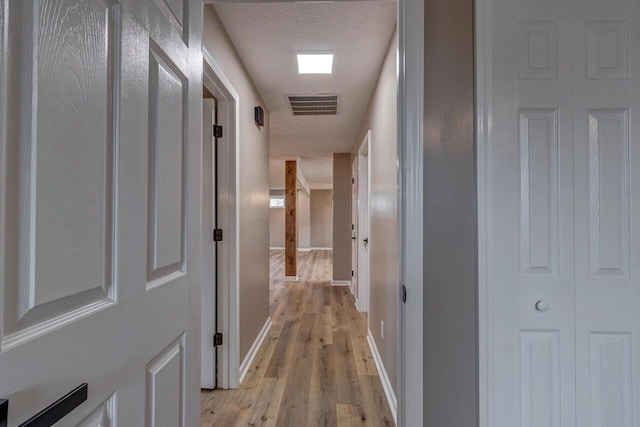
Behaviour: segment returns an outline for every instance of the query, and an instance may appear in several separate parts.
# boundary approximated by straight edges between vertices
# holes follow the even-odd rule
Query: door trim
[[[423,184],[424,68],[424,0],[398,0],[398,167],[398,218],[399,253],[400,259],[398,299],[398,332],[399,342],[397,359],[399,363],[398,388],[398,426],[419,426],[423,425],[423,302]],[[407,301],[403,304],[400,298],[402,285],[406,285]]]
[[[492,107],[492,30],[492,0],[476,0],[475,13],[475,45],[476,136],[477,200],[478,230],[478,331],[479,383],[479,427],[490,427],[494,425],[493,399],[493,368],[491,362],[493,358],[493,340],[491,332],[493,328],[492,312],[493,308],[493,294],[491,284],[492,246],[490,229],[492,229],[492,196],[489,173],[491,169],[490,158],[490,142],[493,136],[491,122],[493,114]]]
[[[225,238],[220,247],[218,273],[219,283],[218,320],[219,328],[225,338],[225,343],[220,347],[218,355],[218,384],[221,389],[233,389],[239,386],[240,372],[239,349],[239,222],[238,197],[239,147],[237,140],[239,133],[239,96],[220,66],[209,52],[203,46],[202,51],[204,66],[203,83],[217,100],[218,122],[224,127],[224,144],[219,147],[218,176],[220,180],[218,187],[219,191],[218,206],[219,223],[224,231]]]

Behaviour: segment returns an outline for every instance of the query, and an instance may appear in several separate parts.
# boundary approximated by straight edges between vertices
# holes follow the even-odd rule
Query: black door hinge
[[[213,240],[214,242],[218,242],[223,240],[223,230],[221,229],[214,229],[213,232]]]
[[[406,288],[403,284],[401,290],[401,296],[402,302],[406,304],[407,297],[407,293]]]
[[[215,347],[219,346],[223,344],[223,334],[219,332],[218,332],[214,334],[213,339],[213,346]]]
[[[351,276],[354,277],[354,270],[351,271]]]
[[[355,184],[355,178],[352,178],[352,184]]]
[[[222,138],[223,136],[223,127],[219,125],[213,125],[213,136],[216,138]]]

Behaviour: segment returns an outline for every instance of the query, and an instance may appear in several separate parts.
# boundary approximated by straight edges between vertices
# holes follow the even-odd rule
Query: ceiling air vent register
[[[328,115],[337,115],[338,109],[339,98],[337,94],[330,94],[326,95],[287,95],[287,99],[292,112],[294,116]]]

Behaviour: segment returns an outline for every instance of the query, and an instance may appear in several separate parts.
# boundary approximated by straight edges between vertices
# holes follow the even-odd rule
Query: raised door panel
[[[171,344],[146,365],[146,427],[184,427],[184,412],[185,404],[184,399],[185,373],[184,336]]]
[[[159,279],[184,270],[185,232],[185,200],[186,170],[185,165],[186,139],[185,127],[186,97],[186,79],[178,69],[160,49],[152,43],[150,59],[149,129],[148,226],[148,281],[151,288]]]
[[[117,416],[116,407],[117,395],[113,393],[107,400],[102,403],[80,422],[75,427],[117,427]]]
[[[521,336],[521,347],[520,351],[521,363],[521,374],[520,397],[521,412],[520,427],[561,427],[561,423],[560,386],[561,388],[560,343],[559,331],[522,331]]]
[[[91,312],[115,300],[115,267],[113,251],[116,222],[114,207],[117,164],[114,158],[118,143],[116,131],[117,111],[115,103],[119,81],[118,62],[120,35],[118,3],[108,0],[92,0],[81,2],[66,0],[10,2],[9,49],[19,53],[8,57],[8,102],[19,107],[7,110],[7,171],[5,215],[7,223],[5,241],[6,253],[3,342],[5,346],[33,337],[76,314]]]

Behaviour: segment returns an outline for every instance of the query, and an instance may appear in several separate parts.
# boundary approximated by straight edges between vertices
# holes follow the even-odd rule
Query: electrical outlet
[[[382,340],[384,340],[384,321],[381,321],[381,325],[380,334]]]

